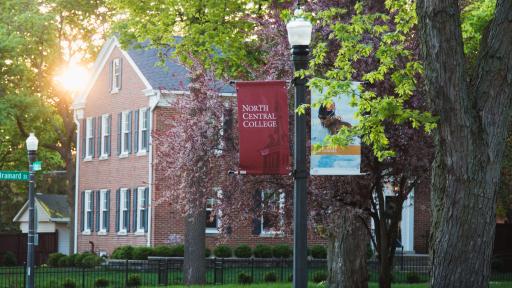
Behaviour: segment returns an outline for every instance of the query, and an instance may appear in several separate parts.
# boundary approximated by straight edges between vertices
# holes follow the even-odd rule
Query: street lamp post
[[[38,140],[33,133],[32,132],[26,141],[26,146],[28,151],[29,167],[29,226],[28,233],[27,256],[27,264],[26,287],[29,288],[34,288],[34,278],[35,274],[34,265],[35,255],[34,250],[35,230],[35,217],[34,180],[34,176],[33,163],[36,159],[36,154],[38,146]]]
[[[294,77],[295,94],[294,103],[295,107],[294,120],[294,169],[293,173],[294,179],[294,222],[293,271],[293,288],[303,288],[307,287],[307,201],[307,179],[308,173],[306,169],[306,116],[295,112],[300,105],[305,104],[306,79]],[[288,37],[292,50],[292,59],[295,71],[299,71],[307,68],[309,50],[309,46],[311,39],[312,24],[301,17],[302,11],[298,8],[294,13],[294,17],[287,25]]]

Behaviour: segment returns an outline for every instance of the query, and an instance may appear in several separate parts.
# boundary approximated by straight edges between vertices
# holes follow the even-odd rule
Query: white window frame
[[[92,192],[92,190],[85,190],[84,193],[84,206],[83,204],[84,209],[83,213],[84,229],[82,233],[82,234],[89,235],[91,234],[91,228],[92,223],[89,223],[89,213],[93,213],[92,209],[91,208],[91,201],[92,201],[91,197],[93,197]]]
[[[111,82],[112,80],[111,86],[112,88],[111,93],[118,93],[120,89],[121,75],[120,58],[114,58],[112,61],[112,69]]]
[[[121,235],[126,235],[127,233],[127,227],[124,226],[125,214],[125,210],[128,214],[127,198],[128,190],[127,188],[121,188],[120,191],[120,197],[119,206],[120,204],[119,211],[119,229],[118,234]],[[130,223],[127,224],[130,225]]]
[[[96,204],[99,205],[100,213],[99,212],[100,217],[99,222],[99,229],[98,234],[101,235],[106,235],[106,229],[105,224],[104,226],[106,220],[103,213],[107,212],[107,201],[106,203],[107,197],[107,189],[101,189],[100,192],[100,203]]]
[[[135,234],[144,234],[145,232],[145,228],[143,227],[142,218],[142,213],[148,207],[144,207],[144,193],[146,188],[144,187],[138,187],[137,190],[137,218],[136,220],[137,222]]]
[[[85,156],[84,161],[87,161],[92,160],[92,145],[94,145],[93,140],[94,142],[93,136],[93,132],[92,117],[87,117],[86,120],[86,125],[85,130],[86,128],[85,139],[86,137],[85,146]]]
[[[284,191],[280,190],[276,193],[270,190],[262,190],[261,194],[262,204],[262,214],[260,220],[260,232],[260,236],[284,236],[283,227],[284,229],[284,221],[285,195]],[[279,218],[278,229],[264,229],[264,217],[263,213],[265,209],[265,194],[270,193],[275,195],[279,194],[279,200],[277,200],[279,204],[278,210]]]
[[[129,123],[130,122],[128,118],[129,114],[130,111],[123,111],[121,115],[122,115],[121,128],[121,150],[120,157],[126,157],[128,156],[128,152],[127,141],[131,136],[130,134],[130,130],[128,129]],[[128,137],[125,136],[127,133]]]
[[[206,207],[206,211],[212,211],[213,213],[213,207],[221,203],[222,195],[222,190],[218,189],[216,189],[215,188],[217,197],[215,198],[208,198],[207,200]],[[216,226],[215,228],[211,227],[206,227],[205,229],[205,233],[208,234],[218,234],[219,232],[219,228],[221,225],[221,218],[222,212],[219,208],[216,212],[218,213],[215,216]]]
[[[143,147],[143,142],[144,138],[143,135],[143,131],[146,131],[146,133],[149,133],[149,119],[146,119],[145,114],[148,109],[149,108],[143,108],[139,109],[139,117],[138,121],[139,125],[138,142],[138,150],[137,155],[145,155],[147,152],[149,145],[147,142],[147,147]],[[149,142],[149,138],[148,141]]]
[[[101,137],[100,141],[101,143],[100,147],[101,151],[99,160],[108,159],[108,152],[106,144],[107,144],[106,138],[108,138],[109,137],[111,132],[108,124],[109,120],[109,115],[104,113],[101,117]]]

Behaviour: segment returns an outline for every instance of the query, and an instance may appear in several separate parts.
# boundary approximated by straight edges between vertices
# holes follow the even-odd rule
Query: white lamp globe
[[[29,137],[26,140],[26,146],[28,151],[36,151],[38,147],[38,140],[35,136],[34,133],[30,133]]]
[[[294,12],[294,16],[290,22],[286,26],[288,34],[288,39],[291,46],[302,45],[309,45],[311,41],[312,25],[309,21],[305,20],[302,16],[303,12],[301,9],[296,9]]]

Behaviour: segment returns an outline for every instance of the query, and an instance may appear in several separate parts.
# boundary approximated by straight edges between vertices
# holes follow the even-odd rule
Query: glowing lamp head
[[[38,140],[35,136],[34,133],[30,133],[29,137],[26,140],[26,146],[28,151],[37,151],[38,147]]]
[[[308,46],[311,42],[312,26],[311,22],[307,21],[302,16],[304,12],[300,9],[296,9],[294,12],[294,16],[290,22],[286,26],[288,34],[288,39],[291,46],[304,45]]]

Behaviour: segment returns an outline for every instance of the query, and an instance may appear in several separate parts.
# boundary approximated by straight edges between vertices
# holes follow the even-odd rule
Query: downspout
[[[76,129],[76,140],[76,155],[75,153],[76,160],[76,164],[75,187],[75,196],[74,219],[74,232],[73,230],[74,236],[73,251],[76,255],[77,251],[77,245],[78,227],[77,223],[78,217],[78,205],[79,183],[79,172],[80,150],[80,122],[77,118],[77,110],[74,110],[74,113],[73,118],[77,128]]]
[[[154,111],[160,99],[161,94],[160,90],[155,93],[156,97],[156,101],[150,102],[150,107],[149,125],[150,129],[148,145],[148,155],[149,159],[148,164],[148,181],[149,185],[148,206],[148,225],[147,242],[147,246],[150,247],[151,245],[152,221],[154,218],[152,214],[152,198],[154,182],[153,179],[153,144],[152,146],[153,141],[152,132],[154,128],[153,123]]]

